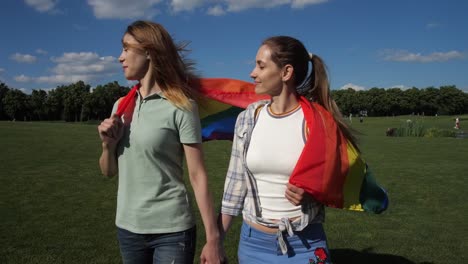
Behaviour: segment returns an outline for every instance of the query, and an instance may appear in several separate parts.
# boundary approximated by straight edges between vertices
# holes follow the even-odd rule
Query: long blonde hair
[[[273,61],[281,68],[288,64],[292,66],[294,70],[294,82],[298,94],[306,97],[309,101],[318,103],[331,113],[345,137],[352,143],[355,148],[359,150],[356,137],[354,136],[353,131],[345,122],[339,109],[335,102],[332,98],[330,92],[328,76],[326,66],[322,59],[318,56],[309,54],[304,45],[297,39],[287,36],[276,36],[265,39],[262,44],[268,46],[272,52],[271,56]],[[310,74],[308,74],[310,61],[312,64],[312,68]]]
[[[144,21],[140,20],[134,22],[127,27],[126,33],[134,37],[139,44],[135,48],[142,50],[151,58],[153,69],[155,74],[154,78],[163,93],[168,100],[177,107],[188,110],[192,110],[192,106],[189,100],[193,98],[195,93],[187,83],[190,76],[188,70],[190,66],[183,59],[181,54],[185,49],[185,45],[176,45],[172,38],[162,25],[149,21]]]

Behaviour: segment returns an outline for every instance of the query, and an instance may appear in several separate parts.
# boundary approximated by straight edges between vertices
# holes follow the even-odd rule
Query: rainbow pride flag
[[[260,96],[254,93],[254,84],[238,80],[225,78],[200,78],[191,82],[191,86],[197,88],[201,95],[198,99],[199,112],[202,128],[202,137],[203,141],[214,140],[232,140],[233,138],[235,125],[238,114],[246,108],[250,104],[262,99],[270,99],[266,96]]]
[[[317,103],[310,103],[306,98],[301,97],[300,102],[310,134],[291,176],[289,182],[303,189],[312,195],[316,200],[329,207],[346,209],[358,211],[366,211],[376,213],[380,213],[386,210],[388,206],[388,197],[386,191],[377,184],[367,165],[353,145],[342,134],[332,115]]]
[[[197,99],[202,128],[202,141],[217,140],[232,140],[234,132],[234,127],[238,114],[246,108],[249,104],[262,99],[268,99],[268,96],[260,96],[254,93],[254,84],[239,80],[224,78],[201,78],[190,81],[190,86],[199,91],[201,95]],[[118,108],[116,114],[121,117],[125,113],[129,113],[125,116],[132,116],[133,110],[135,106],[135,96],[136,92],[139,88],[139,83],[132,88],[128,94],[119,101]]]
[[[369,168],[358,152],[340,131],[332,115],[317,103],[310,103],[306,98],[301,97],[300,101],[310,134],[289,181],[312,195],[316,200],[329,207],[368,212],[380,213],[386,210],[388,206],[388,197],[386,191],[377,184]],[[202,125],[202,137],[204,141],[213,140],[232,140],[237,115],[251,103],[268,97],[255,95],[254,84],[238,80],[223,78],[201,78],[191,82],[190,85],[200,91],[201,95],[198,99],[199,112]],[[125,113],[132,113],[135,106],[135,93],[140,86],[136,85],[130,91],[119,103],[116,114],[121,116]]]

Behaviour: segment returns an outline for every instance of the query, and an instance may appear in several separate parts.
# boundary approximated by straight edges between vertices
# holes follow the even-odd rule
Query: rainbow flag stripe
[[[192,81],[190,85],[198,90],[202,94],[198,99],[199,114],[202,126],[202,137],[203,141],[216,140],[232,140],[236,121],[238,114],[242,111],[250,104],[261,99],[268,99],[268,97],[255,94],[254,84],[238,80],[225,78],[202,78]]]
[[[358,211],[366,211],[376,213],[380,213],[386,210],[388,206],[388,197],[386,191],[377,184],[367,165],[358,152],[341,132],[332,115],[317,103],[310,103],[306,98],[301,97],[300,101],[310,134],[290,179],[290,183],[302,188],[313,196],[316,200],[329,207],[346,209]]]

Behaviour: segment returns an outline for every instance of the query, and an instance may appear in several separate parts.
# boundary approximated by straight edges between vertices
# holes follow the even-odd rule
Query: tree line
[[[101,85],[91,90],[91,86],[81,81],[68,85],[62,85],[48,91],[42,90],[33,90],[31,94],[26,94],[20,90],[9,87],[0,81],[0,120],[39,121],[56,121],[79,122],[93,120],[102,120],[108,117],[116,100],[129,92],[129,87],[121,86],[116,81]],[[369,116],[385,116],[415,114],[428,115],[455,115],[468,113],[468,94],[453,86],[430,87],[421,89],[415,87],[405,90],[397,88],[386,89],[382,88],[373,88],[368,90],[356,91],[350,88],[345,90],[332,90],[331,93],[344,115],[357,115],[364,112]]]
[[[397,88],[383,89],[385,88],[372,88],[368,90],[356,91],[350,88],[343,90],[333,90],[331,93],[342,113],[346,115],[350,114],[357,115],[362,111],[366,111],[368,116],[390,116],[415,114],[426,115],[458,115],[468,113],[468,94],[459,89],[453,85],[448,86],[442,86],[438,88],[431,87],[420,89],[415,87],[404,90]]]
[[[127,94],[130,88],[119,85],[118,82],[113,82],[103,85],[99,85],[92,91],[90,85],[86,84],[82,81],[77,82],[69,85],[63,85],[49,91],[41,90],[33,90],[31,94],[26,94],[17,89],[12,89],[3,83],[0,83],[0,120],[39,121],[59,121],[76,122],[94,120],[102,120],[108,117],[112,109],[114,102],[119,98]]]

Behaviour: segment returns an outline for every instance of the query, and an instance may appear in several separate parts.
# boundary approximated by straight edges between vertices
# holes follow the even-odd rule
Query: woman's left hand
[[[220,240],[214,240],[216,241],[207,242],[203,248],[200,257],[200,263],[207,264],[215,263],[217,264],[226,263],[225,257],[226,258],[225,254],[224,249]]]
[[[310,195],[301,188],[297,187],[296,186],[289,183],[287,183],[287,187],[286,189],[285,196],[293,205],[297,206],[307,202],[310,201]]]

